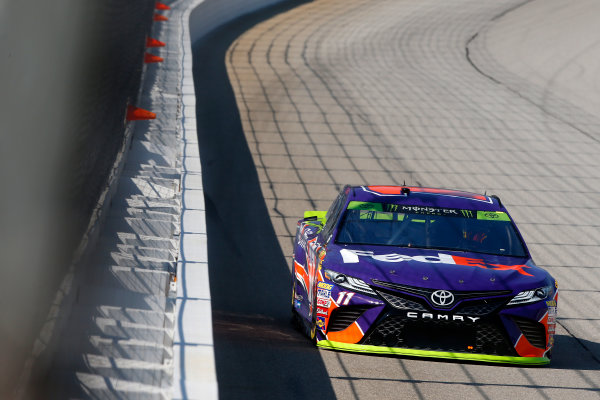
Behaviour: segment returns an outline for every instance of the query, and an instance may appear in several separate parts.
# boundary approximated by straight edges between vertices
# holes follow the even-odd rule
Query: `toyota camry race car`
[[[558,285],[550,274],[535,265],[521,236],[510,216],[498,197],[451,190],[400,186],[345,186],[328,211],[307,211],[298,223],[294,247],[292,305],[293,319],[319,347],[348,351],[534,365],[550,363],[556,323]]]

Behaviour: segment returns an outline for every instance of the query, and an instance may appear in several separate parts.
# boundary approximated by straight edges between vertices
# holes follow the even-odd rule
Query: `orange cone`
[[[155,8],[158,10],[170,10],[170,6],[167,5],[160,2],[156,2]]]
[[[146,47],[164,47],[166,44],[163,42],[153,38],[147,37],[146,43]]]
[[[144,58],[144,63],[155,63],[164,61],[164,59],[163,58],[149,53],[145,53]]]
[[[168,18],[165,16],[155,13],[154,16],[153,20],[156,21],[168,21]]]
[[[127,115],[126,117],[127,121],[131,121],[144,120],[154,119],[156,118],[156,114],[147,110],[146,110],[132,106],[133,105],[128,105],[127,111]]]

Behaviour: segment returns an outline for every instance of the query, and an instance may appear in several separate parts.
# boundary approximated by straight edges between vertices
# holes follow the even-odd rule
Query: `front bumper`
[[[496,363],[530,365],[544,365],[550,362],[554,339],[558,290],[554,291],[551,300],[514,306],[505,306],[511,297],[505,293],[488,297],[469,297],[450,309],[441,311],[433,309],[428,299],[405,290],[393,290],[372,286],[378,296],[368,296],[339,286],[329,279],[319,274],[312,306],[309,302],[299,300],[295,301],[295,308],[309,329],[315,323],[317,347],[346,351],[379,354],[388,354]],[[300,299],[309,299],[309,294],[300,283],[296,288]],[[296,273],[297,280],[301,283],[300,274]]]
[[[535,304],[504,308],[508,298],[487,300],[473,300],[457,312],[438,313],[428,308],[428,304],[422,300],[402,294],[404,299],[383,296],[378,301],[355,292],[348,302],[349,295],[333,285],[327,315],[317,331],[317,343],[318,347],[347,351],[381,354],[387,354],[511,364],[544,365],[550,362],[554,338],[557,290],[551,301],[541,301]],[[416,307],[420,307],[420,311],[412,311]],[[461,310],[470,314],[461,314]]]
[[[479,354],[461,353],[423,350],[378,346],[345,343],[326,340],[317,341],[317,346],[326,349],[361,353],[384,354],[408,356],[434,358],[467,361],[474,361],[505,364],[534,365],[545,365],[550,363],[549,357],[524,357],[502,356]]]

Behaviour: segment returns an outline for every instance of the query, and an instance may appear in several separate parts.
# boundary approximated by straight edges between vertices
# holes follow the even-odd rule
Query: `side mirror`
[[[321,225],[324,225],[326,220],[326,211],[305,211],[304,213],[303,220],[308,221],[313,221]]]

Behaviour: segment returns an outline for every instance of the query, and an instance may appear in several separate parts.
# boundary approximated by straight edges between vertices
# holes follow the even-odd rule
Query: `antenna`
[[[406,186],[405,179],[403,181],[403,186]]]

